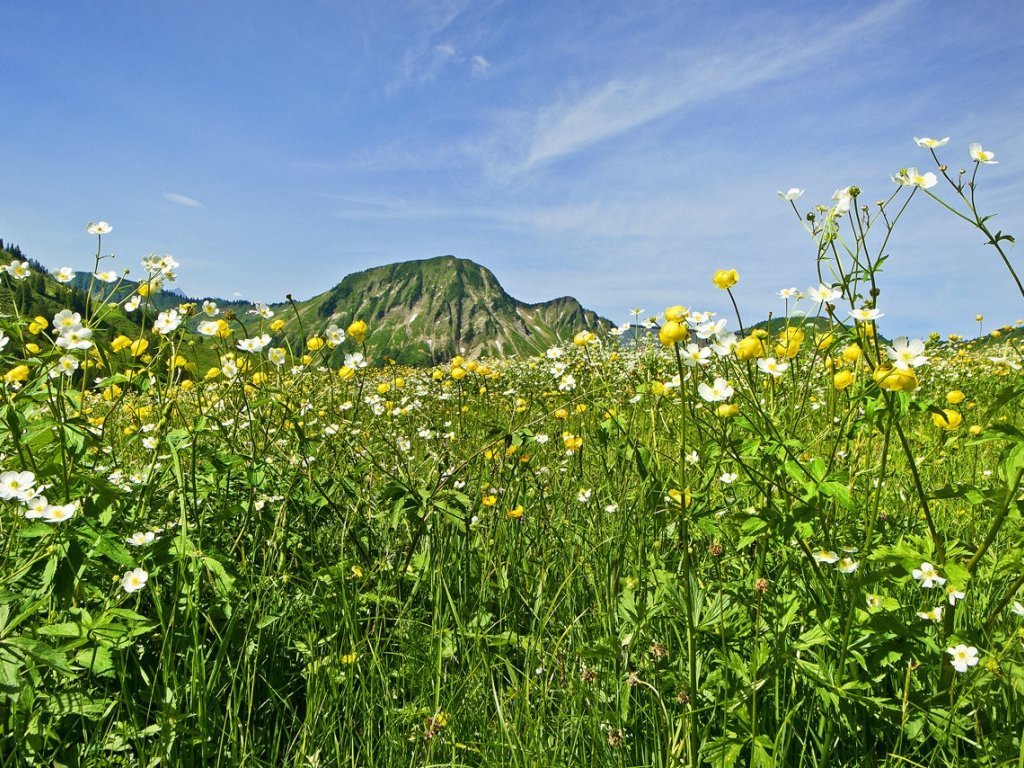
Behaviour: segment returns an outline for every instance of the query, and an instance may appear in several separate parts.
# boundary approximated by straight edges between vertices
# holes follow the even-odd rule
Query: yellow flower
[[[346,331],[347,335],[353,338],[358,343],[363,343],[367,332],[367,325],[364,321],[356,320],[349,325]]]
[[[124,335],[120,335],[112,340],[111,347],[114,352],[118,352],[130,346],[133,340]]]
[[[138,357],[144,353],[148,349],[149,343],[145,338],[141,338],[132,342],[129,346],[130,352],[134,357]]]
[[[567,409],[562,408],[558,408],[554,413],[554,417],[557,419],[567,419],[569,414]]]
[[[722,418],[730,418],[738,415],[739,409],[737,405],[730,403],[723,403],[716,408],[716,415]]]
[[[960,427],[962,423],[962,417],[960,413],[954,410],[948,409],[943,409],[942,413],[933,413],[932,418],[933,424],[938,428],[950,431],[954,431]]]
[[[339,377],[343,380],[347,380],[352,378],[355,374],[355,369],[348,366],[342,366],[338,372]]]
[[[523,516],[525,511],[523,505],[518,505],[515,507],[510,509],[506,511],[506,516],[511,519],[519,519]]]
[[[563,444],[566,450],[573,451],[577,450],[583,445],[583,438],[575,436],[572,434],[567,432],[563,434]]]
[[[680,507],[689,508],[692,502],[692,495],[690,489],[683,491],[673,488],[668,491],[668,496],[670,500]]]
[[[109,402],[119,397],[122,393],[121,388],[115,384],[102,390],[102,399]]]
[[[324,339],[320,337],[314,336],[307,340],[306,344],[306,348],[311,351],[315,352],[319,350],[323,347],[325,343]]]
[[[739,278],[738,273],[734,268],[727,270],[719,270],[714,273],[713,278],[713,282],[719,289],[726,290],[737,284]]]
[[[805,338],[804,332],[799,328],[794,326],[790,326],[780,335],[779,342],[775,349],[777,357],[792,358],[796,356]]]
[[[25,344],[25,350],[29,353],[34,355],[40,353],[40,348],[37,344],[29,342]]]
[[[267,374],[263,372],[257,372],[251,377],[252,384],[257,386],[261,385],[266,382],[267,378]]]
[[[450,367],[453,369],[462,366],[465,361],[464,356],[458,355],[450,361]]]
[[[27,365],[22,364],[13,368],[4,375],[4,379],[6,383],[24,382],[29,378],[29,369]]]
[[[463,379],[467,374],[466,369],[459,367],[454,367],[451,371],[451,377],[457,381]]]
[[[757,337],[752,335],[744,338],[737,343],[734,351],[737,358],[741,360],[751,360],[766,357],[767,351],[762,340]]]
[[[272,331],[277,332],[284,328],[285,324],[285,320],[281,318],[276,318],[271,322],[269,327]]]
[[[980,434],[983,430],[980,425],[972,425],[968,431],[972,436],[976,436]]]
[[[493,507],[497,502],[497,496],[493,494],[485,494],[482,499],[483,506],[488,507]]]
[[[192,389],[195,383],[190,379],[186,379],[180,382],[180,391],[188,391]]]
[[[835,335],[831,332],[827,332],[821,336],[817,343],[817,348],[822,351],[826,350],[834,344],[836,340]]]
[[[859,344],[853,343],[844,348],[842,354],[842,358],[848,362],[852,363],[856,362],[862,357],[863,352]]]
[[[578,346],[586,346],[596,341],[596,335],[589,331],[581,331],[574,335],[573,343]]]
[[[665,317],[667,321],[679,322],[685,320],[689,313],[688,309],[680,305],[674,305],[674,306],[667,308],[664,313]]]
[[[918,382],[913,369],[903,370],[896,369],[889,366],[879,366],[872,374],[876,383],[884,390],[910,392],[917,388]]]
[[[383,395],[390,391],[390,384],[384,382],[377,386],[376,390],[379,395]]]
[[[470,372],[476,372],[479,367],[478,361],[470,360],[465,363],[463,367]]]
[[[669,320],[664,323],[659,330],[659,339],[664,347],[670,347],[676,343],[686,341],[689,337],[689,330],[685,324],[673,320]]]
[[[357,654],[353,652],[341,655],[341,663],[348,665],[353,664],[357,659]]]
[[[855,380],[854,374],[846,369],[835,374],[833,378],[833,386],[838,390],[842,390],[850,386]]]

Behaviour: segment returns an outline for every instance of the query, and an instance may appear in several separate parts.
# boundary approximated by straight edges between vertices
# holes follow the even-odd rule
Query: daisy
[[[975,646],[968,646],[962,643],[954,647],[947,648],[947,652],[952,658],[951,663],[955,670],[961,673],[965,672],[971,667],[975,666],[979,663],[978,650]]]
[[[121,581],[121,585],[125,592],[130,594],[143,588],[146,584],[148,580],[148,573],[140,567],[133,570],[125,572]]]

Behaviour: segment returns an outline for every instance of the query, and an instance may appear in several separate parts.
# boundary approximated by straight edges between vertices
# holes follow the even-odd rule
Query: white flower
[[[711,361],[712,352],[709,348],[701,347],[694,343],[688,344],[681,357],[683,363],[688,367],[708,365]]]
[[[16,280],[23,280],[27,278],[31,275],[31,271],[27,262],[23,261],[13,260],[8,265],[0,266],[0,271],[4,271],[12,278]]]
[[[701,324],[696,327],[696,336],[700,339],[707,339],[719,336],[724,330],[725,326],[728,322],[727,318],[722,318],[716,321],[709,321]]]
[[[92,330],[80,325],[73,327],[64,329],[61,335],[56,339],[55,344],[60,348],[72,350],[77,349],[81,350],[88,349],[94,345],[90,338],[92,334]]]
[[[943,606],[939,605],[927,611],[920,611],[916,614],[920,619],[929,620],[934,622],[938,622],[942,620],[943,612]]]
[[[162,335],[166,335],[174,331],[180,326],[183,319],[175,309],[171,309],[160,313],[157,318],[154,324],[154,331]]]
[[[48,372],[49,378],[56,378],[62,375],[70,377],[80,367],[80,363],[78,359],[69,355],[62,355],[58,360],[55,366]]]
[[[208,317],[216,317],[220,312],[217,303],[206,299],[202,305],[202,310]]]
[[[863,322],[872,321],[884,316],[877,308],[859,308],[850,311],[850,314],[855,320]]]
[[[912,574],[915,579],[921,581],[921,587],[929,589],[936,585],[942,586],[946,583],[946,579],[940,575],[931,563],[927,562],[922,562],[920,568],[913,569]]]
[[[55,280],[60,283],[67,283],[73,280],[75,276],[75,271],[70,267],[65,266],[56,270],[52,275]]]
[[[261,352],[270,342],[271,338],[269,334],[264,333],[259,336],[240,340],[236,344],[237,348],[243,351],[255,353]]]
[[[564,352],[563,348],[557,347],[552,347],[547,350],[545,354],[547,358],[552,360],[556,360],[563,356]]]
[[[538,444],[546,444],[550,439],[548,435],[543,433],[539,433],[534,436],[534,441]]]
[[[342,344],[346,337],[345,331],[340,328],[336,325],[332,324],[325,330],[325,335],[328,346],[333,348]]]
[[[286,350],[283,348],[272,348],[268,350],[268,360],[276,366],[282,366],[286,361]]]
[[[955,606],[956,602],[964,598],[965,597],[965,593],[948,583],[945,588],[947,593],[948,601],[951,606]]]
[[[698,386],[698,392],[703,399],[708,402],[719,402],[727,400],[734,394],[734,389],[725,378],[717,377],[711,385],[701,382]]]
[[[839,561],[838,570],[845,574],[853,574],[859,567],[859,563],[851,558],[849,557],[844,557]]]
[[[68,309],[64,309],[55,314],[53,318],[52,324],[54,328],[58,333],[62,333],[65,329],[81,326],[81,315]]]
[[[16,499],[22,501],[27,501],[35,495],[34,485],[36,481],[34,473],[30,471],[10,471],[0,474],[0,499]]]
[[[947,144],[949,140],[949,136],[940,140],[924,137],[922,138],[914,137],[914,141],[919,147],[933,149],[941,147]]]
[[[1011,609],[1013,613],[1019,616],[1024,616],[1024,605],[1018,601],[1015,601]]]
[[[102,272],[94,273],[94,277],[98,280],[105,283],[112,283],[118,280],[118,274],[114,271],[106,271]]]
[[[896,175],[891,178],[894,182],[903,186],[917,186],[926,189],[936,186],[937,180],[936,174],[929,172],[923,174],[919,172],[917,168],[912,167],[903,169]]]
[[[734,349],[738,341],[734,333],[728,332],[721,335],[710,345],[715,354],[721,357],[728,357]]]
[[[250,310],[249,314],[255,314],[262,318],[267,319],[274,317],[274,312],[264,303],[258,303],[254,309]]]
[[[731,484],[736,481],[739,477],[737,473],[725,472],[719,477],[719,481],[725,484]]]
[[[886,353],[894,363],[895,369],[904,370],[918,367],[927,363],[929,359],[924,355],[925,343],[920,339],[909,340],[905,337],[900,337],[894,340],[892,346],[886,348]]]
[[[806,292],[809,297],[816,302],[821,303],[826,303],[834,301],[841,297],[842,293],[841,290],[827,286],[824,284],[820,284],[817,288],[813,287],[809,287]]]
[[[26,509],[24,516],[28,519],[39,519],[43,517],[50,505],[46,496],[38,495],[33,497],[26,502]]]
[[[220,324],[216,321],[211,320],[209,321],[203,321],[198,324],[197,328],[197,332],[205,336],[216,336],[220,330]]]
[[[558,386],[559,391],[565,392],[569,392],[575,389],[577,383],[575,379],[571,374],[567,374],[560,379]]]
[[[156,536],[155,532],[151,531],[144,532],[138,532],[127,538],[126,541],[129,545],[136,546],[141,546],[150,543],[155,540]]]
[[[779,378],[788,370],[789,364],[783,361],[778,361],[773,357],[757,360],[757,367],[763,372],[770,375],[775,378]]]
[[[107,234],[112,231],[112,226],[103,220],[98,222],[92,222],[87,225],[86,230],[89,234],[100,235]]]
[[[148,573],[141,568],[137,568],[131,571],[125,572],[121,581],[121,585],[126,593],[132,593],[141,589],[145,586],[148,580]]]
[[[78,502],[71,502],[64,505],[52,505],[47,507],[43,514],[42,518],[44,522],[51,523],[63,522],[72,518],[78,511]]]
[[[123,306],[123,309],[127,312],[132,312],[136,310],[140,305],[142,300],[141,296],[137,295],[133,295],[127,300]]]
[[[780,290],[777,295],[782,299],[799,298],[800,295],[798,290],[794,286],[789,288],[785,288]]]
[[[833,209],[837,216],[849,212],[853,199],[850,186],[845,188],[839,189],[834,192],[832,198],[836,203]]]
[[[983,149],[981,144],[977,143],[972,143],[969,147],[969,154],[972,160],[979,163],[986,164],[997,164],[998,161],[994,161],[994,153]]]
[[[964,673],[971,667],[975,666],[979,663],[978,650],[975,646],[968,646],[962,643],[954,647],[947,648],[947,653],[952,657],[951,664],[957,672]]]
[[[777,193],[780,198],[786,201],[794,201],[799,198],[804,194],[804,190],[796,188],[791,188],[785,192],[780,191]]]
[[[589,503],[592,493],[591,489],[580,489],[577,497],[579,502],[585,504]]]
[[[9,337],[5,335],[1,329],[0,332],[0,350],[4,349],[10,340]]]
[[[353,369],[358,369],[367,367],[368,364],[362,353],[358,352],[346,354],[344,361],[344,366]]]
[[[813,553],[813,557],[817,563],[835,564],[839,559],[838,554],[833,551],[827,550],[820,550]]]

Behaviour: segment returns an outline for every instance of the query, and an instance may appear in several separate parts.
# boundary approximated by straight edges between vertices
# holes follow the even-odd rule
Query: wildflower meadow
[[[128,296],[112,293],[120,277],[102,269],[102,248],[117,233],[106,221],[89,224],[82,249],[95,245],[94,285],[86,305],[34,316],[26,286],[41,277],[59,293],[75,274],[67,268],[45,273],[18,258],[3,264],[4,313],[0,324],[0,763],[4,766],[709,766],[1024,766],[1024,433],[1019,322],[971,340],[888,336],[885,270],[891,236],[909,205],[942,205],[950,227],[973,227],[982,235],[976,258],[999,259],[1024,300],[1010,235],[994,230],[977,194],[994,152],[918,137],[927,170],[900,169],[887,199],[868,203],[854,185],[838,190],[826,205],[805,205],[799,188],[781,192],[780,212],[805,229],[814,285],[780,291],[780,314],[751,328],[742,324],[743,297],[778,287],[748,285],[728,263],[707,278],[730,297],[735,313],[720,317],[680,302],[606,335],[586,331],[534,358],[452,359],[442,366],[409,368],[376,359],[364,342],[373,317],[345,317],[289,337],[298,321],[284,304],[241,316],[208,303],[156,311],[151,300],[181,266],[169,255],[145,257],[146,276]]]

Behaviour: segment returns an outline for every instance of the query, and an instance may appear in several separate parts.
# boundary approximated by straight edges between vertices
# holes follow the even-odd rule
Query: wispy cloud
[[[514,175],[578,152],[598,142],[624,133],[669,114],[801,72],[826,54],[838,62],[843,51],[872,29],[884,27],[909,4],[905,1],[885,4],[844,25],[835,26],[816,35],[805,27],[796,28],[785,36],[753,45],[716,45],[716,52],[699,51],[667,57],[656,70],[614,77],[575,98],[560,100],[537,111],[530,122],[520,156],[514,160],[510,171]],[[734,52],[718,53],[723,47]]]
[[[474,77],[485,77],[487,76],[492,65],[483,55],[474,55],[471,59],[471,71]]]
[[[203,208],[204,206],[200,201],[194,198],[176,193],[165,193],[164,198],[170,202],[186,207],[197,208]]]

